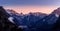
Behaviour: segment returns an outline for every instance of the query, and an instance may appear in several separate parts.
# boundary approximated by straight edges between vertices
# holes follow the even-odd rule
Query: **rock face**
[[[56,14],[60,15],[60,7],[58,8],[52,12],[52,14]]]
[[[8,9],[7,8],[6,12],[11,15],[19,15],[16,11]]]

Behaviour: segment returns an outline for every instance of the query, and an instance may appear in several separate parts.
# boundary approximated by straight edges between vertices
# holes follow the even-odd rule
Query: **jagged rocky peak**
[[[4,12],[5,14],[5,8],[4,10],[3,6],[0,6],[0,13]]]
[[[4,7],[2,6],[0,6],[0,9]]]
[[[0,6],[0,11],[3,11],[4,10],[3,6]]]
[[[60,15],[60,7],[56,9],[52,12],[52,14],[56,14]]]

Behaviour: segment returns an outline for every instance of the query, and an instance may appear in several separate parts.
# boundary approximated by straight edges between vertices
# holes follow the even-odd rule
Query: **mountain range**
[[[7,14],[8,12],[11,16],[15,18],[16,21],[17,19],[16,23],[17,25],[26,26],[28,27],[24,27],[27,29],[23,31],[51,31],[51,30],[57,22],[56,21],[58,20],[60,13],[60,8],[56,8],[58,9],[55,9],[52,13],[48,15],[44,13],[39,12],[26,14],[25,15],[21,13],[22,14],[19,14],[12,10],[6,10],[8,11]],[[11,13],[9,13],[9,12],[10,12]]]

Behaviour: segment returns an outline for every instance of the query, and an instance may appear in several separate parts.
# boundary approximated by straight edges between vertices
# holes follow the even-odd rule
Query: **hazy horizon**
[[[21,6],[14,6],[10,7],[3,7],[6,9],[11,9],[19,13],[27,14],[31,12],[40,12],[44,13],[49,14],[54,11],[54,10],[58,8],[59,7],[54,6],[56,7],[50,6],[23,6],[25,7]]]
[[[28,14],[30,12],[42,12],[48,14],[49,14],[54,10],[59,7],[60,7],[60,3],[59,5],[60,1],[60,0],[0,0],[0,6],[2,6],[6,9],[12,9],[19,13],[23,12],[21,13],[26,14]]]

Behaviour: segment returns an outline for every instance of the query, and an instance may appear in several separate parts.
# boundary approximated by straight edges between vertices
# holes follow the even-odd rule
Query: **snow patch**
[[[25,26],[21,25],[19,26],[17,27],[19,28],[23,28],[21,29],[26,28],[27,28],[26,24]]]
[[[59,15],[57,14],[54,15],[57,17],[59,17]]]
[[[13,23],[14,23],[13,19],[15,19],[13,17],[9,17],[8,20]]]

